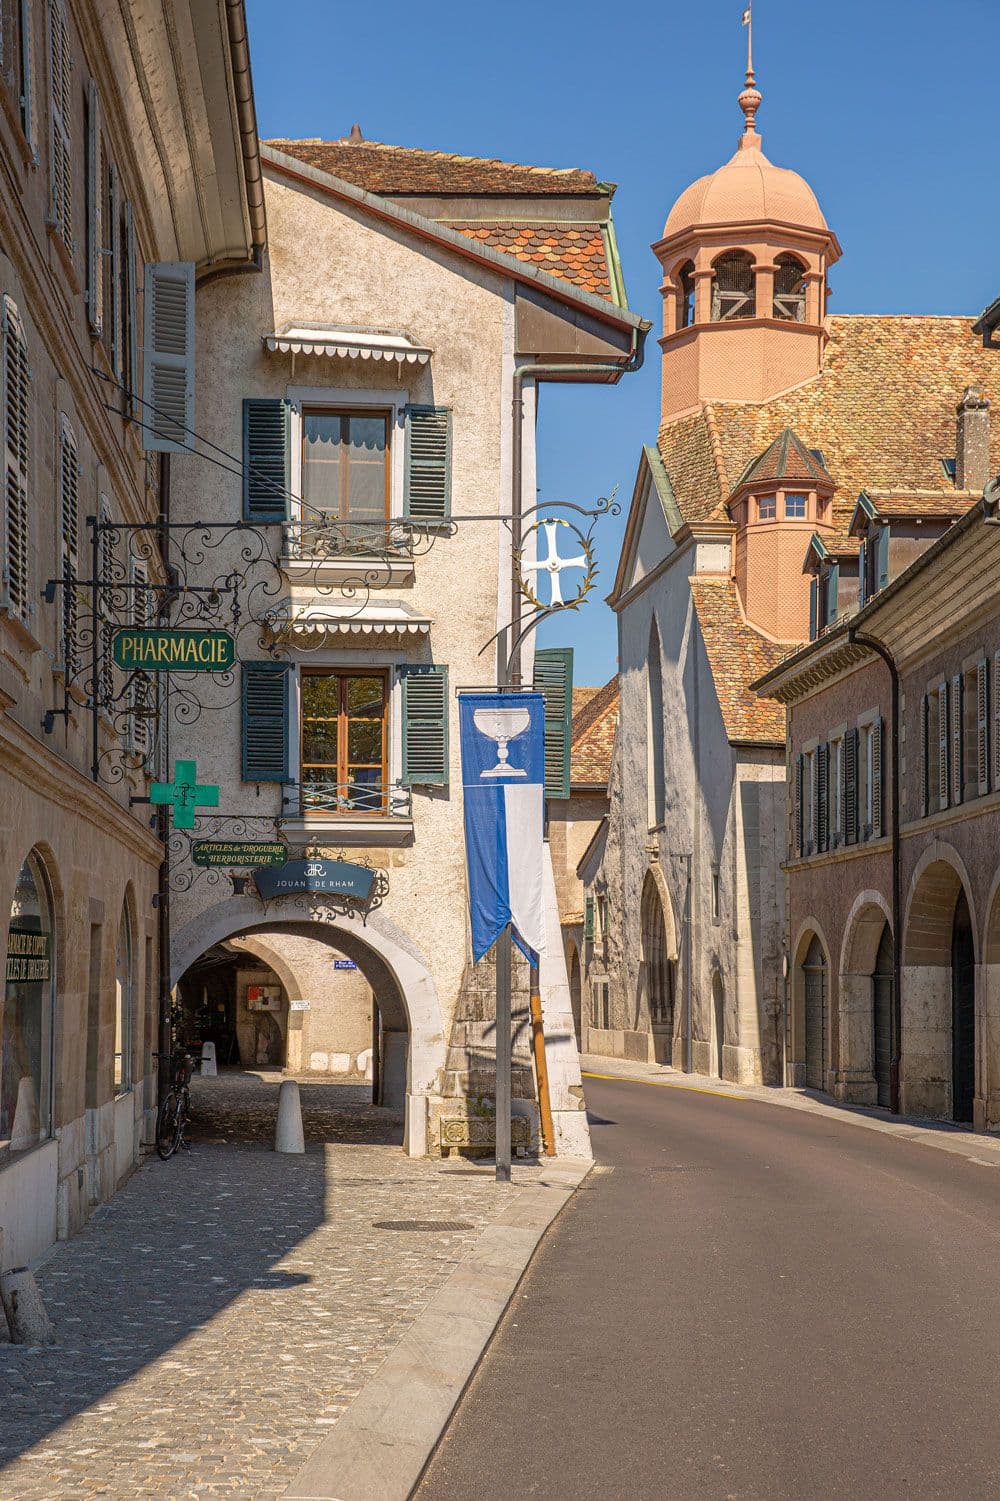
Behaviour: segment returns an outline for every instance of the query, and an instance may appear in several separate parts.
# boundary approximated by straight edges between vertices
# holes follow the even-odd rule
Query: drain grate
[[[442,1232],[470,1231],[475,1228],[471,1223],[446,1220],[387,1220],[372,1222],[372,1228],[394,1231]]]

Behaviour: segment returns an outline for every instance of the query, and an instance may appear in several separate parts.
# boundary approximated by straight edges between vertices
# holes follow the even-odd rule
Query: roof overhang
[[[412,365],[427,365],[433,352],[429,347],[419,345],[404,333],[359,327],[304,324],[288,324],[282,330],[263,336],[263,345],[268,352],[315,355]]]

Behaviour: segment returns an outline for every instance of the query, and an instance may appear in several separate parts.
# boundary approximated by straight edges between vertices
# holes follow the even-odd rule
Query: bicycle
[[[189,1085],[195,1066],[194,1061],[187,1050],[182,1049],[172,1054],[156,1054],[160,1062],[169,1061],[172,1069],[172,1082],[159,1107],[156,1128],[156,1150],[162,1160],[166,1161],[179,1149],[190,1150],[184,1138],[185,1129],[190,1119],[190,1096]]]

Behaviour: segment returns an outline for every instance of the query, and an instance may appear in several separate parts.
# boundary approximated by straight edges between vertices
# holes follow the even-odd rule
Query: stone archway
[[[675,1016],[676,936],[670,899],[658,868],[650,867],[644,882],[640,907],[641,947],[637,998],[638,1024],[649,1026],[655,1061],[672,1064]]]
[[[831,1030],[831,971],[828,945],[819,925],[811,920],[803,925],[795,947],[792,975],[789,1048],[791,1085],[824,1091],[828,1089],[833,1049]]]
[[[904,1112],[944,1119],[973,1119],[982,1117],[982,1100],[976,1076],[977,1048],[976,992],[977,932],[969,883],[959,856],[947,846],[938,844],[926,851],[912,878],[906,906],[901,985],[902,1014],[901,1107]]]
[[[278,928],[322,942],[354,961],[378,997],[383,1029],[383,1096],[388,1104],[398,1102],[404,1113],[404,1148],[410,1156],[426,1155],[428,1097],[439,1093],[446,1053],[439,997],[429,968],[413,941],[380,911],[372,915],[366,924],[341,916],[322,921],[311,920],[301,909],[279,902],[264,910],[252,897],[235,896],[196,916],[173,936],[171,957],[171,983],[175,985],[179,977],[205,950],[234,936],[251,936],[255,930]]]
[[[579,949],[575,943],[571,943],[569,947],[567,968],[569,980],[570,998],[574,1029],[578,1047],[582,1045],[582,973]]]
[[[866,889],[856,897],[845,925],[839,972],[839,1044],[835,1093],[847,1103],[867,1105],[880,1104],[888,1106],[891,1084],[884,1055],[886,1006],[892,1007],[891,927],[889,906],[880,892]],[[884,974],[886,934],[890,954],[888,974]],[[895,1038],[888,1037],[888,1051],[891,1059]]]

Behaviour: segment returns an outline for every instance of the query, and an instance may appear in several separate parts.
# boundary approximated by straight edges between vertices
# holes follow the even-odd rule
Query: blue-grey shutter
[[[889,552],[890,530],[888,525],[883,524],[878,531],[877,542],[877,590],[883,589],[889,583]]]
[[[408,405],[405,409],[405,463],[404,514],[414,520],[432,522],[447,519],[451,510],[452,415],[449,408],[421,405]]]
[[[287,519],[290,478],[290,410],[288,401],[272,398],[248,398],[243,401],[243,519],[258,523],[280,523]]]
[[[144,321],[143,351],[142,430],[143,448],[148,452],[191,453],[194,443],[195,381],[195,265],[190,261],[146,263],[143,287]],[[124,373],[130,392],[136,387],[133,342],[134,306],[125,308],[127,345],[123,350],[123,360],[132,367]],[[128,258],[134,257],[129,235],[125,235]],[[135,295],[129,283],[126,300],[131,304]],[[125,267],[127,278],[134,275],[134,264]]]
[[[816,752],[817,778],[815,823],[817,827],[816,846],[819,852],[824,852],[830,847],[829,813],[829,780],[830,746],[825,742],[820,744]]]
[[[961,803],[964,798],[964,737],[963,733],[964,707],[964,684],[962,673],[953,675],[951,691],[952,738],[951,802],[953,806]]]
[[[435,664],[407,665],[400,667],[402,702],[403,784],[447,786],[449,780],[449,708],[447,667]]]
[[[978,792],[981,797],[989,792],[989,666],[988,659],[984,658],[977,663],[976,674],[977,708],[977,758]]]
[[[100,108],[96,82],[91,78],[88,83],[86,124],[87,128],[86,195],[87,225],[86,260],[87,279],[86,294],[89,327],[94,338],[100,337],[103,331],[103,299],[104,273],[101,258],[103,246],[103,185]]]
[[[291,664],[272,661],[244,662],[242,672],[242,777],[244,781],[265,782],[289,782],[289,722],[288,677]]]
[[[949,724],[948,715],[948,684],[946,679],[938,685],[937,696],[938,718],[937,732],[938,736],[938,808],[942,811],[948,807],[950,784]]]
[[[872,824],[871,837],[876,840],[883,836],[883,721],[880,716],[871,726],[872,744]]]
[[[550,799],[567,799],[570,794],[570,761],[572,706],[573,648],[548,648],[535,651],[533,681],[534,690],[542,693],[545,703],[545,796]]]
[[[796,857],[801,857],[803,853],[803,790],[804,756],[800,753],[796,758],[794,772],[793,805],[793,829],[794,853]]]
[[[844,741],[845,767],[845,843],[855,845],[858,841],[858,766],[859,732],[855,726],[847,731]]]
[[[926,816],[930,810],[931,792],[929,782],[930,750],[930,706],[928,694],[924,694],[921,701],[920,720],[920,754],[921,816]]]
[[[826,607],[824,625],[829,625],[836,621],[838,613],[839,595],[839,581],[840,567],[839,562],[834,562],[829,565],[826,580]]]
[[[37,150],[35,135],[33,96],[33,69],[31,23],[31,7],[30,0],[19,0],[19,22],[21,53],[20,64],[22,85],[20,99],[20,116],[23,133],[34,154]]]
[[[817,637],[819,628],[819,579],[815,575],[810,578],[809,593],[809,638],[814,641]]]

